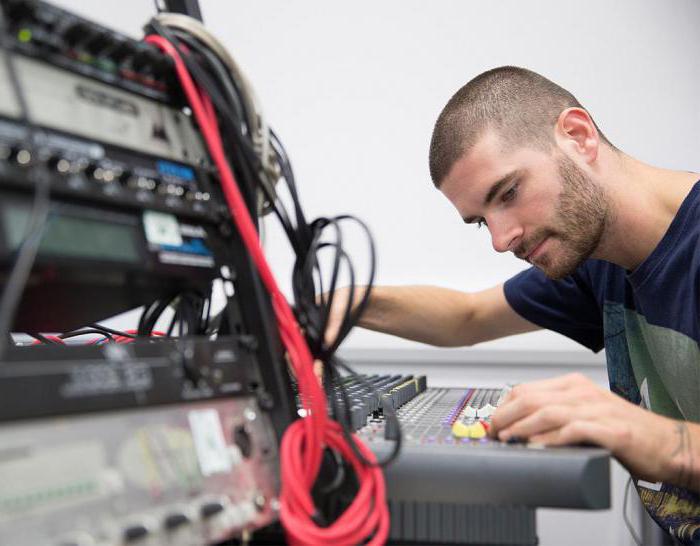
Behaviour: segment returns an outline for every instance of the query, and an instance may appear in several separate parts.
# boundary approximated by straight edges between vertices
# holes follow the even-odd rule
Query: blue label
[[[184,243],[180,246],[168,245],[160,245],[160,249],[170,251],[207,256],[211,256],[212,254],[211,250],[205,245],[202,239],[193,239]]]
[[[157,168],[160,174],[173,176],[188,181],[193,181],[195,177],[193,169],[187,166],[167,161],[157,161]]]

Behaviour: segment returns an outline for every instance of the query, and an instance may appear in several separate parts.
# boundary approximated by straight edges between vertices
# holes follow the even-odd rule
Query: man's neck
[[[657,246],[668,229],[682,203],[695,183],[700,178],[698,174],[653,167],[620,152],[606,149],[600,154],[600,179],[610,201],[609,221],[603,238],[594,256],[611,262],[633,271],[646,259]]]

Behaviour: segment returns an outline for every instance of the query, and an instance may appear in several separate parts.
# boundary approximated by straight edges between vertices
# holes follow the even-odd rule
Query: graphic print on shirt
[[[693,413],[690,405],[680,403],[688,401],[700,383],[686,378],[695,377],[700,367],[700,352],[695,341],[673,330],[649,324],[644,317],[618,303],[606,302],[604,306],[604,322],[606,355],[611,390],[631,401],[673,419],[685,419],[685,413]],[[700,538],[700,494],[666,483],[654,484],[638,479],[636,485],[642,502],[649,513],[663,528],[684,543],[692,543]],[[699,364],[696,370],[685,370],[685,380],[681,380],[681,370],[677,370],[679,362],[695,362]],[[697,415],[692,415],[691,420],[697,420]]]

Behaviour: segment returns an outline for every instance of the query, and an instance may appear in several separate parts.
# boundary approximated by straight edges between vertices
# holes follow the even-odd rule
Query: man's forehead
[[[441,190],[452,202],[461,193],[464,197],[465,192],[478,194],[487,192],[489,186],[506,175],[510,171],[518,168],[517,164],[513,163],[511,156],[512,152],[504,144],[502,139],[493,131],[488,131],[481,137],[477,141],[466,154],[457,160],[441,185]]]

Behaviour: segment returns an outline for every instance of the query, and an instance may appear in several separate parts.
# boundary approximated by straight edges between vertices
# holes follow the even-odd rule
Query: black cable
[[[185,323],[184,318],[183,299],[180,297],[177,309],[178,323],[178,337],[184,337],[186,334],[184,326]]]
[[[365,380],[334,355],[336,351],[364,311],[368,303],[376,272],[376,252],[371,234],[365,223],[351,215],[343,215],[333,218],[320,218],[308,225],[304,223],[298,238],[308,244],[306,251],[298,254],[293,273],[293,284],[296,308],[300,323],[304,325],[307,341],[315,357],[320,358],[333,376],[335,367],[340,367],[361,382],[372,396],[379,396]],[[358,304],[353,308],[356,290],[354,269],[350,258],[343,248],[342,230],[340,224],[345,222],[356,222],[366,234],[370,255],[370,270],[363,295]],[[324,337],[337,286],[339,271],[343,264],[347,268],[350,279],[349,296],[342,313],[343,317],[335,339],[327,344]],[[297,192],[294,177],[285,151],[276,134],[272,131],[272,144],[282,169],[284,180],[294,203],[297,219],[304,218]],[[356,455],[366,464],[371,464],[361,456],[352,438],[349,423],[347,393],[342,382],[338,386],[345,407],[334,407],[335,412],[344,434]],[[329,285],[325,290],[315,291],[313,274],[317,271],[319,287],[322,283],[318,254],[323,249],[335,250]],[[402,440],[400,425],[393,407],[389,406],[386,410],[386,419],[393,422],[397,430],[397,439],[390,455],[378,464],[385,466],[395,460],[400,451]],[[335,234],[335,239],[332,243],[322,240],[323,231],[330,227]],[[323,294],[327,290],[329,295],[326,299]]]
[[[350,417],[349,413],[350,405],[344,383],[339,383],[338,386],[344,406],[344,415],[342,418],[345,422],[340,421],[344,437],[357,457],[365,466],[375,466],[386,467],[396,460],[400,453],[403,441],[399,420],[394,407],[390,404],[383,406],[385,420],[392,421],[397,431],[397,435],[392,450],[386,458],[375,463],[367,460],[360,452],[354,439],[350,425]],[[351,377],[362,385],[369,394],[381,400],[379,392],[361,374],[357,374],[352,368],[337,357],[334,356],[330,362],[329,371],[337,377],[341,377],[338,372],[338,368],[345,370]]]
[[[33,332],[35,333],[28,332],[27,335],[41,342],[41,343],[50,345],[53,344],[60,344],[54,340],[50,339],[43,335],[39,333]]]
[[[219,114],[220,130],[229,162],[233,169],[240,186],[247,207],[257,227],[257,194],[255,190],[257,174],[260,170],[259,159],[255,153],[253,143],[241,133],[240,123],[236,126],[231,126],[230,122],[235,116],[230,109],[230,102],[225,99],[225,89],[216,84],[216,79],[211,76],[195,56],[182,48],[177,38],[167,29],[156,20],[150,20],[149,25],[155,32],[173,45],[178,51],[191,75],[200,87],[206,91]]]
[[[15,314],[33,267],[39,248],[44,231],[48,222],[50,210],[50,183],[45,173],[34,169],[30,166],[28,176],[34,183],[34,196],[30,221],[23,240],[18,249],[17,254],[0,299],[0,362],[2,361],[7,345],[11,339],[9,335],[13,326]],[[14,60],[7,47],[8,36],[4,12],[0,8],[0,34],[2,42],[3,56],[10,82],[20,108],[21,118],[27,128],[26,140],[30,148],[34,140],[35,128],[29,117],[26,99],[14,65]]]
[[[101,327],[100,329],[94,328],[85,328],[87,329],[78,330],[71,332],[60,334],[58,337],[61,339],[67,339],[80,336],[91,334],[98,334],[104,336],[107,340],[113,341],[113,337],[111,333],[104,331]],[[133,337],[134,336],[126,335],[129,337]]]
[[[184,294],[180,299],[181,316],[181,320],[180,337],[191,335],[192,331],[192,315],[191,302],[190,298],[188,294]]]
[[[145,335],[140,333],[145,331],[145,323],[147,318],[153,310],[155,306],[159,304],[159,300],[155,300],[149,304],[145,305],[143,310],[140,316],[139,321],[137,327],[137,335]]]
[[[358,382],[373,396],[379,396],[371,385],[334,355],[367,306],[376,271],[374,246],[370,232],[365,224],[355,217],[343,215],[332,218],[320,218],[309,224],[301,206],[292,169],[288,157],[280,140],[274,132],[270,133],[271,147],[293,206],[288,208],[279,195],[269,187],[248,128],[240,90],[217,55],[197,39],[183,31],[166,29],[156,21],[151,21],[151,28],[179,50],[188,69],[199,87],[208,94],[216,111],[217,119],[227,158],[232,167],[248,205],[251,210],[250,197],[256,195],[256,190],[262,191],[279,220],[296,256],[292,276],[292,283],[296,315],[314,357],[321,358],[328,370],[329,380],[337,387],[341,403],[336,396],[331,396],[331,408],[355,454],[366,464],[372,464],[362,457],[352,437],[349,401],[341,370]],[[353,307],[356,292],[354,267],[350,257],[343,247],[342,224],[356,222],[364,231],[369,242],[370,268],[365,290],[357,306]],[[350,278],[349,297],[342,309],[342,319],[334,339],[326,341],[324,335],[327,328],[341,270],[345,270]],[[319,252],[333,252],[328,286],[324,286],[324,277],[319,259]],[[178,318],[183,332],[190,304],[184,299],[178,306]],[[400,433],[390,456],[379,464],[385,465],[395,459],[401,446]],[[387,419],[398,425],[394,409],[388,405],[385,409]],[[329,229],[334,235],[332,242],[325,239],[325,235]],[[187,52],[178,43],[186,44]]]
[[[375,275],[375,254],[374,245],[369,230],[365,224],[355,217],[343,215],[332,219],[318,219],[311,225],[314,235],[305,262],[295,264],[294,288],[297,310],[301,309],[303,314],[301,321],[306,327],[307,340],[315,355],[325,363],[329,378],[337,387],[343,403],[339,405],[336,397],[330,397],[334,413],[342,429],[344,437],[357,457],[366,465],[387,466],[398,457],[402,443],[400,424],[392,404],[384,407],[386,420],[392,422],[397,431],[397,437],[391,453],[383,460],[373,464],[361,455],[352,435],[350,412],[350,405],[344,381],[339,381],[339,368],[344,370],[352,377],[363,385],[369,395],[379,397],[373,386],[356,373],[350,367],[335,356],[337,349],[361,315],[367,304]],[[344,221],[353,221],[358,223],[367,235],[370,251],[370,271],[366,290],[357,307],[353,309],[352,303],[355,298],[355,275],[351,260],[343,248],[342,231],[339,224]],[[346,266],[350,279],[349,296],[344,308],[342,321],[335,339],[327,345],[324,337],[328,319],[333,303],[339,271],[342,264]],[[317,301],[313,283],[312,271],[318,268],[318,252],[326,248],[334,249],[335,253],[328,292],[329,296],[327,300],[322,297],[320,307]],[[336,237],[335,242],[322,242],[322,233],[327,227],[332,227]]]
[[[178,297],[178,293],[171,296],[157,301],[145,308],[140,320],[137,335],[140,336],[150,337],[158,320],[167,307]]]
[[[301,207],[299,205],[288,162],[284,153],[286,171],[293,182],[289,192],[293,195],[297,227],[295,231],[288,212],[264,176],[260,176],[262,166],[259,158],[255,152],[255,146],[250,137],[250,132],[245,122],[249,114],[237,106],[244,103],[238,95],[239,91],[234,80],[230,78],[225,67],[217,55],[200,42],[181,31],[174,31],[174,35],[181,39],[191,49],[199,54],[205,62],[199,67],[191,56],[184,59],[197,83],[208,92],[216,108],[226,154],[235,172],[238,166],[248,164],[247,173],[236,172],[236,178],[244,180],[244,189],[249,188],[250,201],[254,196],[256,186],[262,191],[270,206],[277,216],[295,252],[299,252],[305,238],[308,242],[308,231]],[[277,146],[272,149],[277,153],[281,147],[277,138]],[[162,29],[157,23],[153,28],[158,31]],[[205,75],[200,69],[210,72]],[[167,38],[167,32],[163,32],[163,36]],[[256,216],[258,211],[250,211]],[[229,107],[233,104],[235,112]]]
[[[207,335],[210,323],[212,306],[212,298],[213,284],[210,284],[210,288],[209,293],[204,301],[205,306],[202,313],[199,331],[198,333],[202,335]]]
[[[222,85],[224,89],[224,96],[230,101],[229,104],[235,115],[234,119],[238,121],[246,134],[250,135],[251,131],[247,124],[247,120],[251,117],[251,113],[246,111],[243,103],[240,97],[240,91],[235,81],[229,75],[220,59],[210,50],[192,36],[181,30],[173,29],[170,31],[190,49],[195,51],[205,59],[210,67],[216,74],[216,78]]]
[[[388,405],[384,408],[386,421],[391,421],[397,431],[397,437],[391,453],[383,460],[372,464],[360,452],[352,435],[350,412],[350,404],[344,382],[340,380],[339,368],[345,371],[363,386],[369,395],[379,398],[379,394],[366,380],[334,355],[337,349],[361,315],[367,305],[376,270],[374,245],[369,230],[365,224],[355,217],[343,215],[331,219],[319,218],[311,226],[314,235],[309,250],[305,257],[299,257],[295,265],[293,284],[297,306],[308,342],[315,356],[319,357],[325,362],[330,380],[338,390],[343,404],[339,404],[336,396],[331,396],[330,400],[335,418],[340,423],[344,437],[357,457],[366,465],[387,466],[398,457],[402,443],[400,424],[392,405]],[[367,235],[370,251],[370,271],[366,290],[357,307],[353,309],[352,303],[355,298],[355,273],[350,258],[343,248],[342,230],[339,224],[344,221],[353,221],[358,223]],[[339,271],[344,263],[350,277],[349,296],[344,308],[342,321],[335,339],[327,345],[324,338],[329,314],[333,303]],[[323,249],[333,249],[335,253],[328,292],[328,299],[321,298],[320,307],[314,290],[312,271],[318,269],[318,252]],[[331,243],[322,241],[322,232],[330,226],[333,230],[337,239]]]
[[[89,325],[90,328],[104,334],[108,334],[111,336],[120,336],[130,338],[136,338],[137,336],[133,334],[128,333],[114,329],[103,326],[95,323]]]
[[[304,252],[298,252],[293,272],[293,285],[297,315],[313,354],[324,362],[331,378],[340,377],[339,368],[345,371],[362,384],[371,396],[380,397],[372,386],[334,355],[367,306],[376,274],[376,252],[371,234],[366,224],[357,218],[349,215],[341,215],[334,218],[320,218],[308,225],[304,224],[305,231],[298,235],[298,239],[307,242],[307,247]],[[365,290],[358,304],[353,308],[356,292],[354,267],[348,254],[343,248],[342,223],[355,222],[360,226],[367,238],[370,256],[370,268]],[[341,323],[334,339],[327,343],[324,337],[335,296],[340,270],[344,265],[350,278],[348,301],[344,305]],[[334,412],[346,439],[357,457],[366,465],[372,464],[361,455],[352,436],[347,392],[342,381],[337,383],[343,404],[339,405],[334,397],[331,398]],[[293,175],[285,151],[276,135],[273,133],[273,147],[282,167],[283,176],[294,204],[297,218],[304,218],[299,200]],[[318,284],[323,285],[318,255],[324,249],[335,251],[327,289],[328,299],[323,296],[325,290],[316,291],[314,281],[314,272],[318,272]],[[386,466],[396,459],[401,449],[402,439],[400,425],[393,406],[385,407],[385,418],[396,426],[397,437],[391,453],[377,465]],[[324,232],[329,229],[335,234],[335,241],[329,242],[323,239]]]
[[[192,75],[199,85],[209,93],[219,115],[219,121],[225,128],[230,120],[234,120],[237,131],[222,131],[222,139],[232,135],[236,145],[225,150],[234,169],[238,166],[249,162],[253,173],[259,173],[261,168],[259,159],[255,153],[253,142],[247,136],[242,133],[241,128],[244,124],[244,116],[237,116],[230,111],[229,104],[243,104],[242,100],[234,94],[241,92],[235,86],[235,82],[229,77],[225,68],[214,52],[193,38],[188,38],[186,42],[188,46],[210,62],[209,68],[215,73],[211,77],[203,73],[202,68],[194,59],[192,55],[185,54],[180,48],[184,60]],[[297,251],[296,235],[293,230],[285,210],[281,206],[277,206],[276,211],[289,239]],[[150,25],[158,33],[177,47],[174,36],[182,37],[187,35],[181,31],[176,31],[172,34],[156,21],[152,21]],[[269,186],[257,176],[257,182],[265,193],[266,198],[272,203],[277,199],[271,192]],[[301,209],[297,204],[296,208],[297,217],[302,219],[301,225],[306,226]],[[243,176],[243,181],[247,186],[250,176]],[[296,190],[292,186],[291,190],[297,203]],[[240,157],[231,157],[232,153],[242,153]],[[282,148],[277,138],[277,149]],[[221,82],[221,87],[217,87],[216,81]],[[288,174],[292,170],[287,168]]]
[[[257,220],[257,212],[254,208],[255,194],[254,188],[258,187],[262,192],[280,221],[295,252],[299,252],[303,235],[308,232],[301,208],[296,197],[296,190],[293,186],[290,191],[294,197],[298,229],[294,229],[289,214],[265,178],[260,175],[262,167],[250,136],[250,132],[245,123],[246,113],[241,111],[233,112],[230,105],[245,104],[237,95],[240,91],[217,55],[205,45],[181,31],[167,31],[156,21],[152,21],[151,26],[156,32],[173,43],[176,36],[201,57],[203,62],[201,66],[192,55],[183,54],[183,59],[197,84],[208,92],[215,106],[227,157],[241,185],[248,207]],[[277,138],[276,153],[282,148]],[[286,172],[291,175],[291,171],[286,160]]]
[[[370,270],[364,294],[357,306],[351,309],[352,301],[351,298],[346,310],[351,312],[347,315],[347,319],[343,324],[333,344],[329,350],[333,353],[347,336],[351,328],[355,325],[366,308],[368,304],[376,273],[376,253],[374,243],[368,226],[362,221],[354,216],[344,215],[335,218],[340,221],[347,220],[355,222],[364,230],[369,244],[370,260]]]
[[[179,307],[174,310],[173,316],[169,324],[166,334],[168,337],[172,337],[174,333],[175,329],[175,327],[179,319]]]
[[[296,187],[295,179],[287,153],[279,139],[274,131],[270,129],[271,144],[278,160],[282,173],[283,179],[286,183],[294,203],[296,217],[299,231],[303,242],[308,243],[311,238],[311,232],[310,227],[307,222],[301,206]]]
[[[345,467],[342,457],[337,451],[327,448],[333,458],[333,461],[336,466],[336,472],[334,477],[329,484],[322,486],[319,491],[326,496],[339,489],[342,484],[344,483],[346,474]]]

